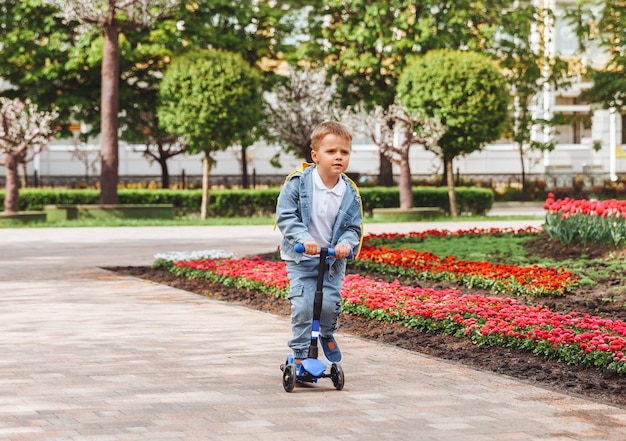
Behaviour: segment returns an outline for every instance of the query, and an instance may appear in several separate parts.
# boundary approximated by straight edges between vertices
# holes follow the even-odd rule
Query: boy
[[[348,167],[352,145],[352,134],[345,125],[332,121],[326,121],[316,127],[311,136],[311,156],[314,164],[305,163],[287,177],[279,195],[277,203],[277,225],[283,236],[281,244],[281,258],[285,260],[290,283],[289,297],[292,310],[291,317],[292,337],[288,342],[297,364],[306,358],[311,340],[311,325],[313,317],[313,304],[316,289],[320,247],[334,248],[336,257],[328,257],[323,289],[324,294],[320,324],[319,343],[327,360],[332,363],[341,363],[342,354],[333,335],[338,327],[338,316],[342,309],[340,292],[346,269],[346,259],[352,251],[356,258],[362,239],[362,204],[356,185],[344,173]],[[295,252],[294,248],[299,242],[306,248],[303,254]]]

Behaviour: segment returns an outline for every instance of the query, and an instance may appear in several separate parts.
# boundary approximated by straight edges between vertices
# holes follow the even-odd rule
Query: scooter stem
[[[328,248],[321,248],[319,259],[318,273],[316,290],[314,300],[313,317],[311,338],[311,342],[308,353],[308,358],[318,358],[318,346],[317,346],[320,329],[320,322],[323,298],[323,286],[326,267],[326,259],[328,252]]]

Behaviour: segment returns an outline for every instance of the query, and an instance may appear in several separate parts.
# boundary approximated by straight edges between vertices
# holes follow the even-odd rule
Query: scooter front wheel
[[[343,389],[345,380],[343,370],[339,364],[333,363],[331,367],[331,377],[334,387],[339,391]]]
[[[296,370],[294,364],[287,364],[283,371],[283,387],[286,392],[292,392],[295,386],[296,382]]]

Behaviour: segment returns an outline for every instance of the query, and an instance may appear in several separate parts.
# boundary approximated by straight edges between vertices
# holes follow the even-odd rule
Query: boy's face
[[[318,170],[321,176],[332,177],[339,177],[340,174],[345,172],[348,167],[351,153],[351,140],[332,134],[328,134],[321,140],[318,150],[313,150],[311,154],[313,161],[317,164]]]

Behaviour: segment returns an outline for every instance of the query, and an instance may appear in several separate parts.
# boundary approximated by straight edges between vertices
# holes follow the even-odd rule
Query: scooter
[[[342,390],[344,386],[344,373],[339,363],[332,363],[329,374],[326,372],[327,364],[323,361],[318,359],[318,340],[320,329],[320,321],[323,297],[323,287],[324,275],[326,267],[326,256],[335,256],[335,252],[333,248],[321,248],[316,291],[314,301],[311,341],[306,359],[303,359],[299,365],[296,365],[293,354],[288,354],[285,363],[280,366],[283,373],[283,387],[286,392],[292,392],[297,383],[317,383],[318,379],[330,377],[336,390]],[[296,244],[295,249],[296,252],[303,253],[305,249],[302,244]],[[347,258],[351,258],[352,254]]]

